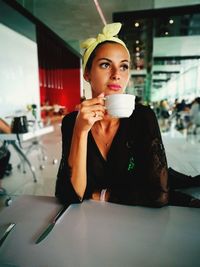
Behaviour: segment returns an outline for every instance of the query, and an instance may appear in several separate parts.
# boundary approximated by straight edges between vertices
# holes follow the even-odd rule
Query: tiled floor
[[[41,143],[44,145],[46,151],[47,159],[44,163],[44,169],[40,170],[40,162],[38,159],[38,151],[34,150],[28,155],[32,163],[35,167],[35,171],[38,181],[34,184],[33,177],[27,165],[26,167],[26,174],[16,166],[19,164],[19,157],[10,145],[11,155],[11,162],[13,166],[13,170],[11,175],[4,178],[3,181],[3,185],[6,189],[8,193],[13,199],[17,196],[22,194],[37,195],[53,196],[54,194],[56,177],[61,153],[61,143],[60,122],[54,124],[55,132],[45,135],[40,138]],[[168,161],[168,165],[179,171],[192,175],[196,175],[200,173],[200,132],[197,136],[191,135],[186,136],[184,133],[177,132],[172,125],[171,131],[162,133]],[[5,207],[5,202],[8,197],[0,197],[0,208]],[[25,148],[31,143],[29,142],[22,144]],[[57,164],[53,164],[55,159],[58,160]]]

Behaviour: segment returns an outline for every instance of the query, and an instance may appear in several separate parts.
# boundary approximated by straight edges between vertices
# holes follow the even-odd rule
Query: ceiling
[[[146,27],[145,23],[150,22],[150,18],[148,14],[149,10],[152,10],[159,6],[157,2],[162,2],[162,0],[158,1],[154,0],[141,0],[139,1],[131,0],[59,0],[18,0],[16,1],[50,28],[64,40],[72,45],[76,46],[77,42],[86,39],[86,38],[96,36],[102,29],[105,23],[110,23],[114,20],[122,21],[126,26],[126,36],[122,36],[125,39],[131,38],[130,31],[135,30],[133,26],[134,18],[138,17],[143,24],[143,29],[139,28],[137,29],[144,32]],[[177,23],[178,27],[174,27],[171,33],[174,35],[181,35],[184,30],[188,36],[187,30],[190,19],[190,9],[187,16],[183,17],[175,12],[172,17],[176,16]],[[161,37],[166,28],[166,21],[162,16],[155,15],[157,18],[155,24],[156,29],[155,34],[157,37]],[[197,30],[199,29],[200,14],[198,14],[193,18],[193,22]],[[200,0],[196,0],[194,1],[190,0],[188,5],[195,5],[200,4]],[[171,0],[171,6],[176,6],[178,2],[184,4],[184,1],[177,1]],[[98,11],[98,7],[102,12],[104,20],[103,20]],[[166,14],[166,19],[169,18],[169,10]],[[154,15],[153,13],[149,13],[150,15]]]
[[[17,0],[18,4],[19,3],[40,20],[47,25],[63,39],[68,42],[74,42],[72,41],[82,40],[94,36],[102,30],[104,23],[98,12],[96,4],[98,5],[102,12],[106,23],[111,23],[113,20],[112,16],[113,12],[120,12],[144,9],[152,9],[154,6],[154,0],[141,0],[139,1],[127,0],[63,0]]]
[[[175,73],[179,73],[181,61],[186,59],[199,58],[200,52],[200,0],[190,0],[189,2],[184,0],[171,0],[169,3],[163,0],[73,0],[16,0],[21,5],[50,28],[60,37],[80,53],[79,42],[89,37],[95,37],[102,29],[105,23],[110,23],[114,21],[118,21],[122,22],[123,26],[119,36],[127,43],[131,54],[133,64],[132,68],[133,78],[140,88],[145,87],[147,73],[151,73],[151,81],[155,88],[160,88],[164,82],[168,81]],[[137,21],[139,23],[139,27],[134,26]],[[177,65],[175,71],[173,71],[174,65]],[[170,23],[170,19],[174,22]],[[135,43],[138,39],[139,43]],[[156,68],[158,64],[160,67]],[[164,76],[159,75],[164,74]]]

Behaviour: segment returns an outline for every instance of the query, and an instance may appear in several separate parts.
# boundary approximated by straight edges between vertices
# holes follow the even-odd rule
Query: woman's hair
[[[89,71],[91,70],[93,61],[96,55],[97,50],[102,46],[107,43],[116,44],[118,44],[114,41],[105,41],[103,42],[98,44],[91,54],[90,55],[89,57],[86,65],[85,68],[86,69]]]
[[[83,55],[83,71],[85,71],[85,68],[87,64],[87,62],[90,56],[95,49],[100,43],[104,43],[106,41],[112,41],[116,43],[118,43],[125,47],[125,49],[127,49],[128,54],[129,52],[129,51],[124,42],[120,39],[117,36],[121,28],[122,24],[118,22],[119,23],[115,23],[107,24],[105,25],[102,31],[102,33],[98,34],[96,38],[89,38],[82,42],[81,45],[82,48],[86,50],[85,51]]]

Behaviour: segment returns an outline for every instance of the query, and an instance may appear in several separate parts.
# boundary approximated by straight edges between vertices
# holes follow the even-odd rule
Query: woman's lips
[[[110,90],[117,91],[121,89],[121,86],[116,84],[109,84],[108,87]]]

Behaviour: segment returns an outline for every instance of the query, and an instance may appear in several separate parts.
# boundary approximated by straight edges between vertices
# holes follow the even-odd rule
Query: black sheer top
[[[154,113],[149,107],[138,105],[131,116],[132,117],[120,119],[120,124],[109,151],[106,160],[102,156],[91,133],[89,131],[87,149],[87,187],[83,199],[89,199],[94,191],[106,188],[110,193],[110,197],[109,201],[112,202],[130,205],[162,206],[168,203],[168,187],[167,164],[164,147],[162,141],[160,132],[156,117]],[[77,112],[73,112],[64,117],[62,124],[62,156],[56,182],[56,195],[62,203],[79,203],[80,201],[74,190],[70,180],[70,170],[67,161],[69,155],[73,129]]]

